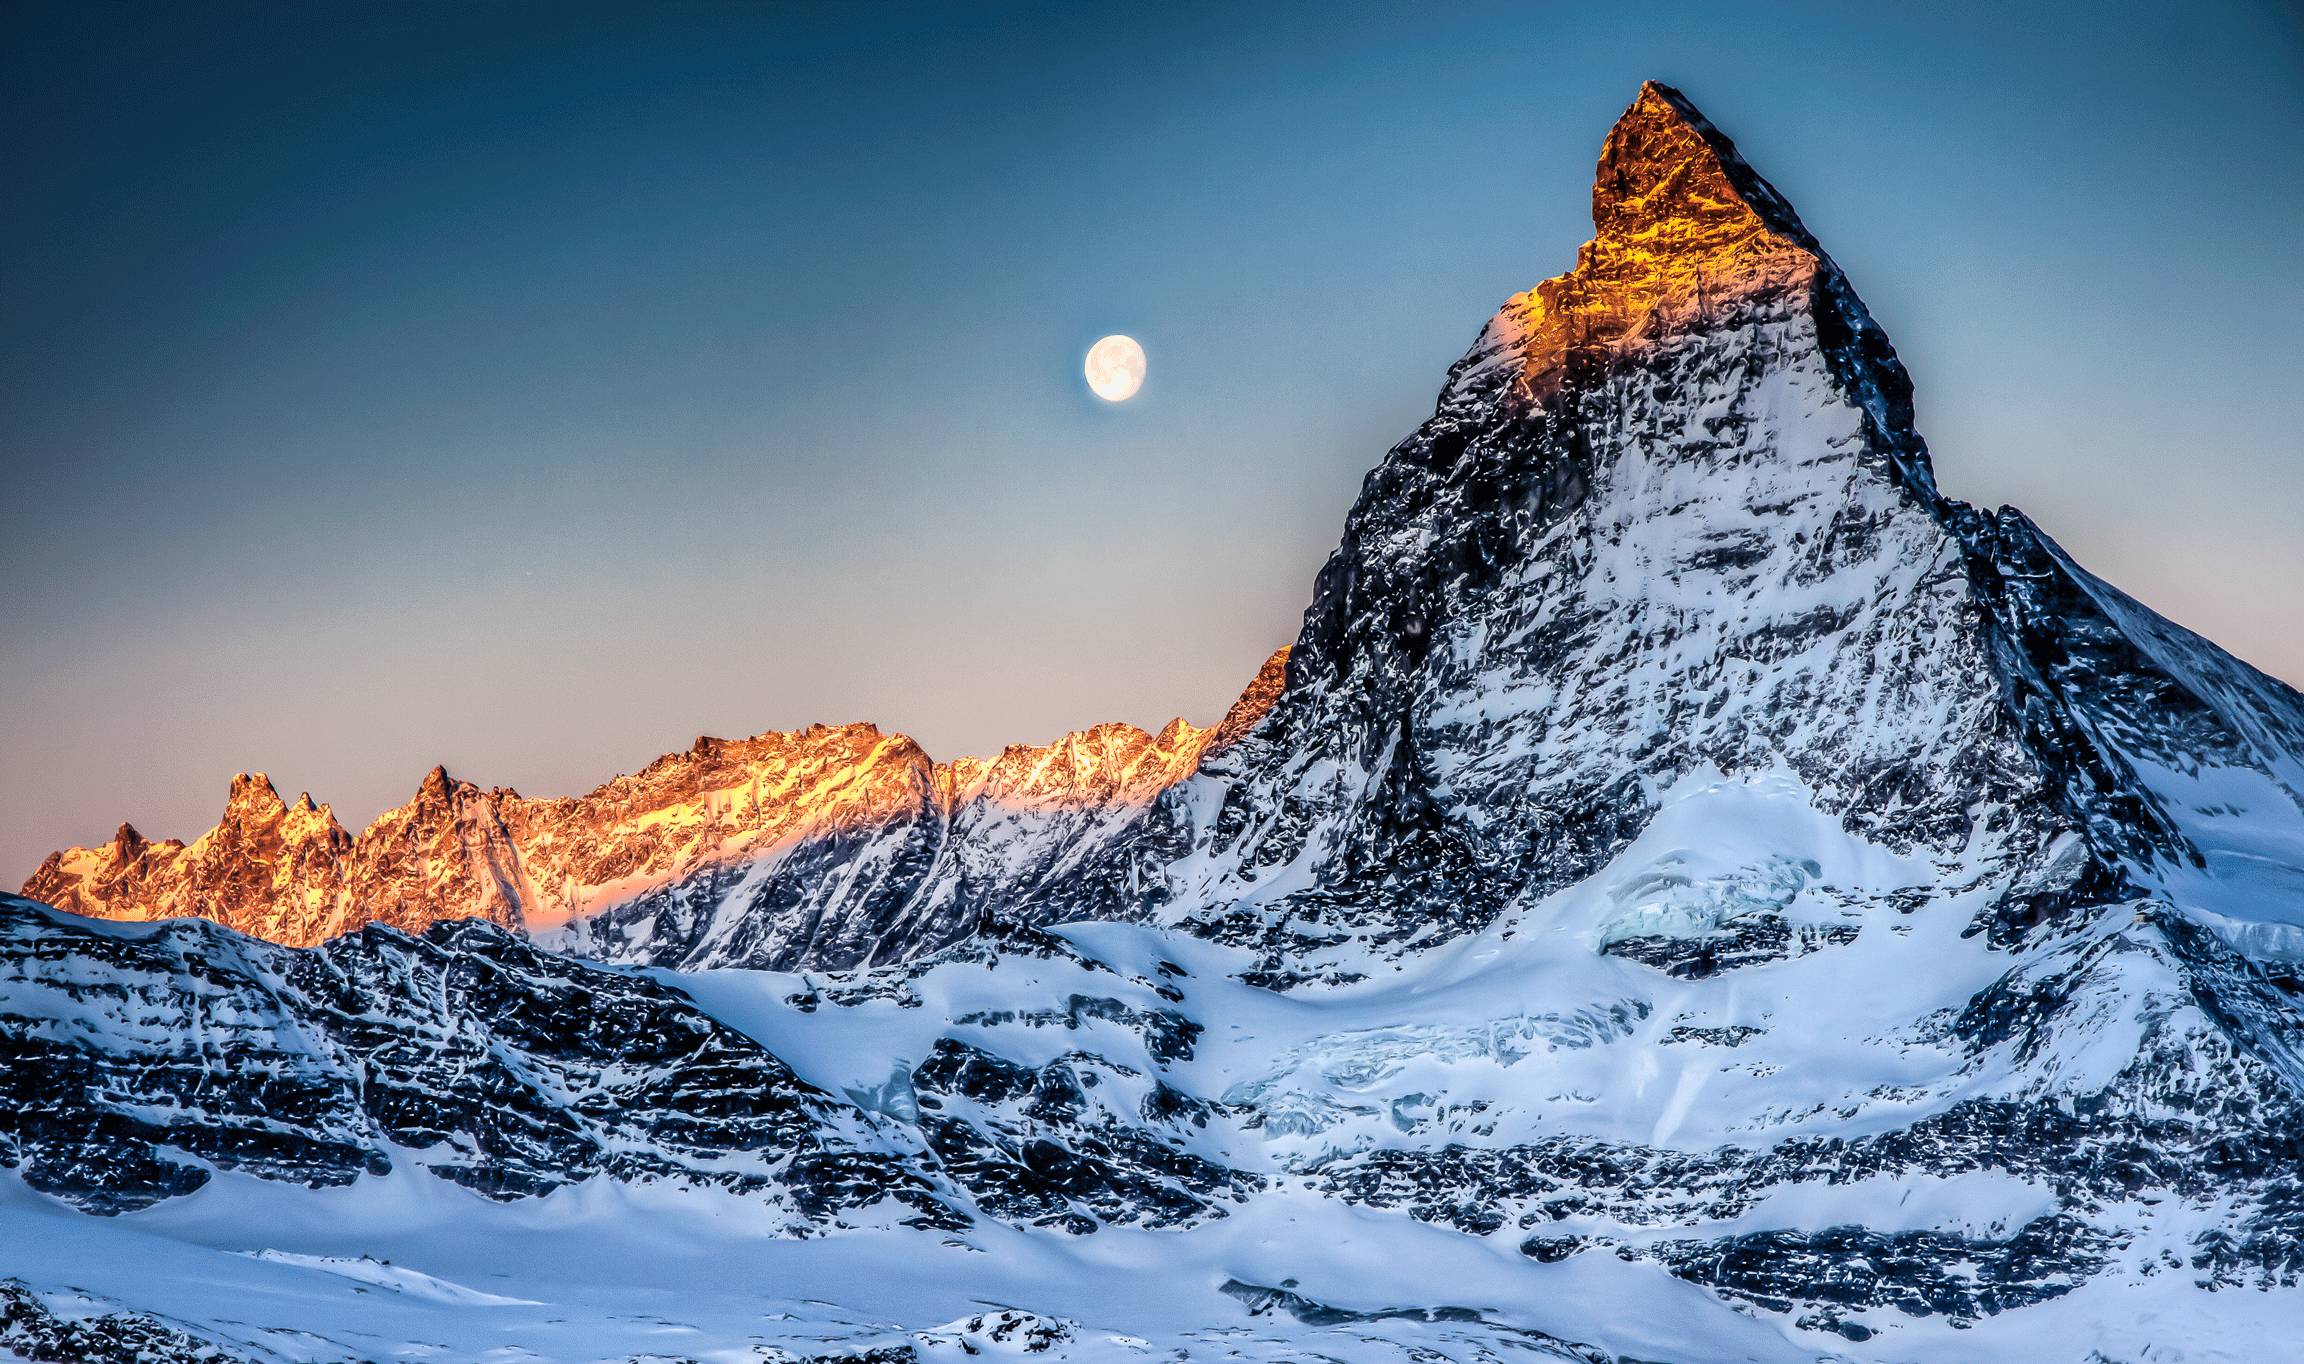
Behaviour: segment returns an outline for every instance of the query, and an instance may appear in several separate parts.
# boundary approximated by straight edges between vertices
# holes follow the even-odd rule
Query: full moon
[[[1115,334],[1100,339],[1088,352],[1085,363],[1085,376],[1090,387],[1100,398],[1116,403],[1127,400],[1138,392],[1146,373],[1146,358],[1142,347],[1130,336]]]

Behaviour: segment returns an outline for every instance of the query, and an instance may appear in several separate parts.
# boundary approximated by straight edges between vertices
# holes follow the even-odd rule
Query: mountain
[[[1510,299],[1451,373],[1434,416],[1373,472],[1319,583],[1269,722],[1165,800],[1189,817],[1195,856],[1170,883],[1171,915],[1265,944],[1273,969],[1301,972],[1341,950],[1330,939],[1415,944],[1458,934],[1591,875],[1655,818],[1661,795],[1696,774],[1787,770],[1843,827],[1998,887],[1977,919],[2000,942],[2070,907],[2180,876],[2237,888],[2240,919],[2296,904],[2298,866],[2304,715],[2296,694],[2090,578],[2016,512],[1989,516],[1940,496],[1912,416],[1910,382],[1883,333],[1785,201],[1679,96],[1651,86],[1608,136],[1592,198],[1596,233],[1571,272]]]
[[[707,737],[578,798],[528,799],[507,788],[483,789],[435,767],[412,798],[353,837],[306,794],[290,805],[261,773],[235,776],[221,821],[194,843],[152,843],[124,824],[108,845],[52,853],[23,885],[26,897],[91,916],[136,921],[198,916],[277,943],[309,947],[374,922],[418,933],[434,922],[474,917],[530,933],[562,928],[573,947],[677,964],[845,967],[932,950],[980,928],[988,918],[1063,897],[1070,868],[1124,832],[1156,795],[1251,727],[1278,688],[1283,649],[1215,728],[1201,730],[1178,718],[1154,736],[1127,724],[1103,724],[1042,746],[1012,745],[996,757],[936,763],[911,738],[859,724],[727,740]]]
[[[216,831],[187,848],[119,838],[51,859],[28,893],[135,925],[0,903],[0,1247],[0,1274],[0,1346],[25,1351],[101,1317],[196,1358],[478,1357],[918,1360],[1019,1352],[1071,1358],[2171,1361],[2283,1358],[2304,1308],[2304,698],[2090,576],[2026,519],[1942,496],[1891,344],[1794,210],[1677,91],[1649,84],[1606,136],[1576,267],[1507,301],[1448,375],[1434,414],[1371,472],[1292,645],[1215,731],[1112,729],[948,767],[867,726],[699,745],[579,799],[540,802],[435,779],[359,837],[249,779]]]

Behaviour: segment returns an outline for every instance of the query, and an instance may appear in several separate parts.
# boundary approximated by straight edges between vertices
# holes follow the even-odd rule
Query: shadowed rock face
[[[201,1188],[218,1169],[321,1187],[389,1172],[398,1147],[431,1172],[494,1198],[527,1197],[600,1175],[630,1180],[672,1179],[744,1190],[787,1203],[797,1220],[838,1218],[841,1211],[892,1199],[929,1224],[959,1225],[962,1216],[936,1199],[903,1147],[851,1106],[800,1081],[782,1061],[655,981],[586,967],[479,923],[438,924],[420,939],[374,925],[311,952],[275,948],[198,921],[110,930],[9,897],[0,897],[0,1164],[18,1169],[27,1184],[95,1213],[122,1213]]]

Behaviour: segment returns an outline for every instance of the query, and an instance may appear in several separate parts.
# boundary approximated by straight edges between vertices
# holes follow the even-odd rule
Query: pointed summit
[[[1461,377],[1479,391],[1499,372],[1512,376],[1516,397],[1540,404],[1554,396],[1577,374],[1599,371],[1756,307],[1808,305],[1818,298],[1817,282],[1838,275],[1785,199],[1749,166],[1725,137],[1675,89],[1650,81],[1607,134],[1591,191],[1595,236],[1579,250],[1575,268],[1510,299],[1492,321]]]
[[[276,820],[287,813],[287,806],[266,774],[262,772],[236,774],[230,785],[224,819],[226,823],[253,819],[267,821]]]
[[[417,794],[418,801],[447,801],[455,784],[442,764],[437,764],[428,771],[420,783]]]
[[[1758,228],[1815,254],[1820,249],[1787,200],[1746,162],[1731,141],[1674,88],[1651,80],[1612,128],[1604,144],[1593,186],[1593,221],[1601,237],[1628,240],[1653,229],[1672,228],[1686,236],[1674,246],[1744,237]]]

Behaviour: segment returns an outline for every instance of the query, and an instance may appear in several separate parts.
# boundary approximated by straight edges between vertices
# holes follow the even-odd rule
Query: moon
[[[1141,346],[1128,335],[1115,334],[1104,337],[1093,345],[1085,357],[1085,375],[1090,388],[1102,399],[1115,403],[1126,401],[1137,393],[1141,386],[1146,373],[1146,356]]]

